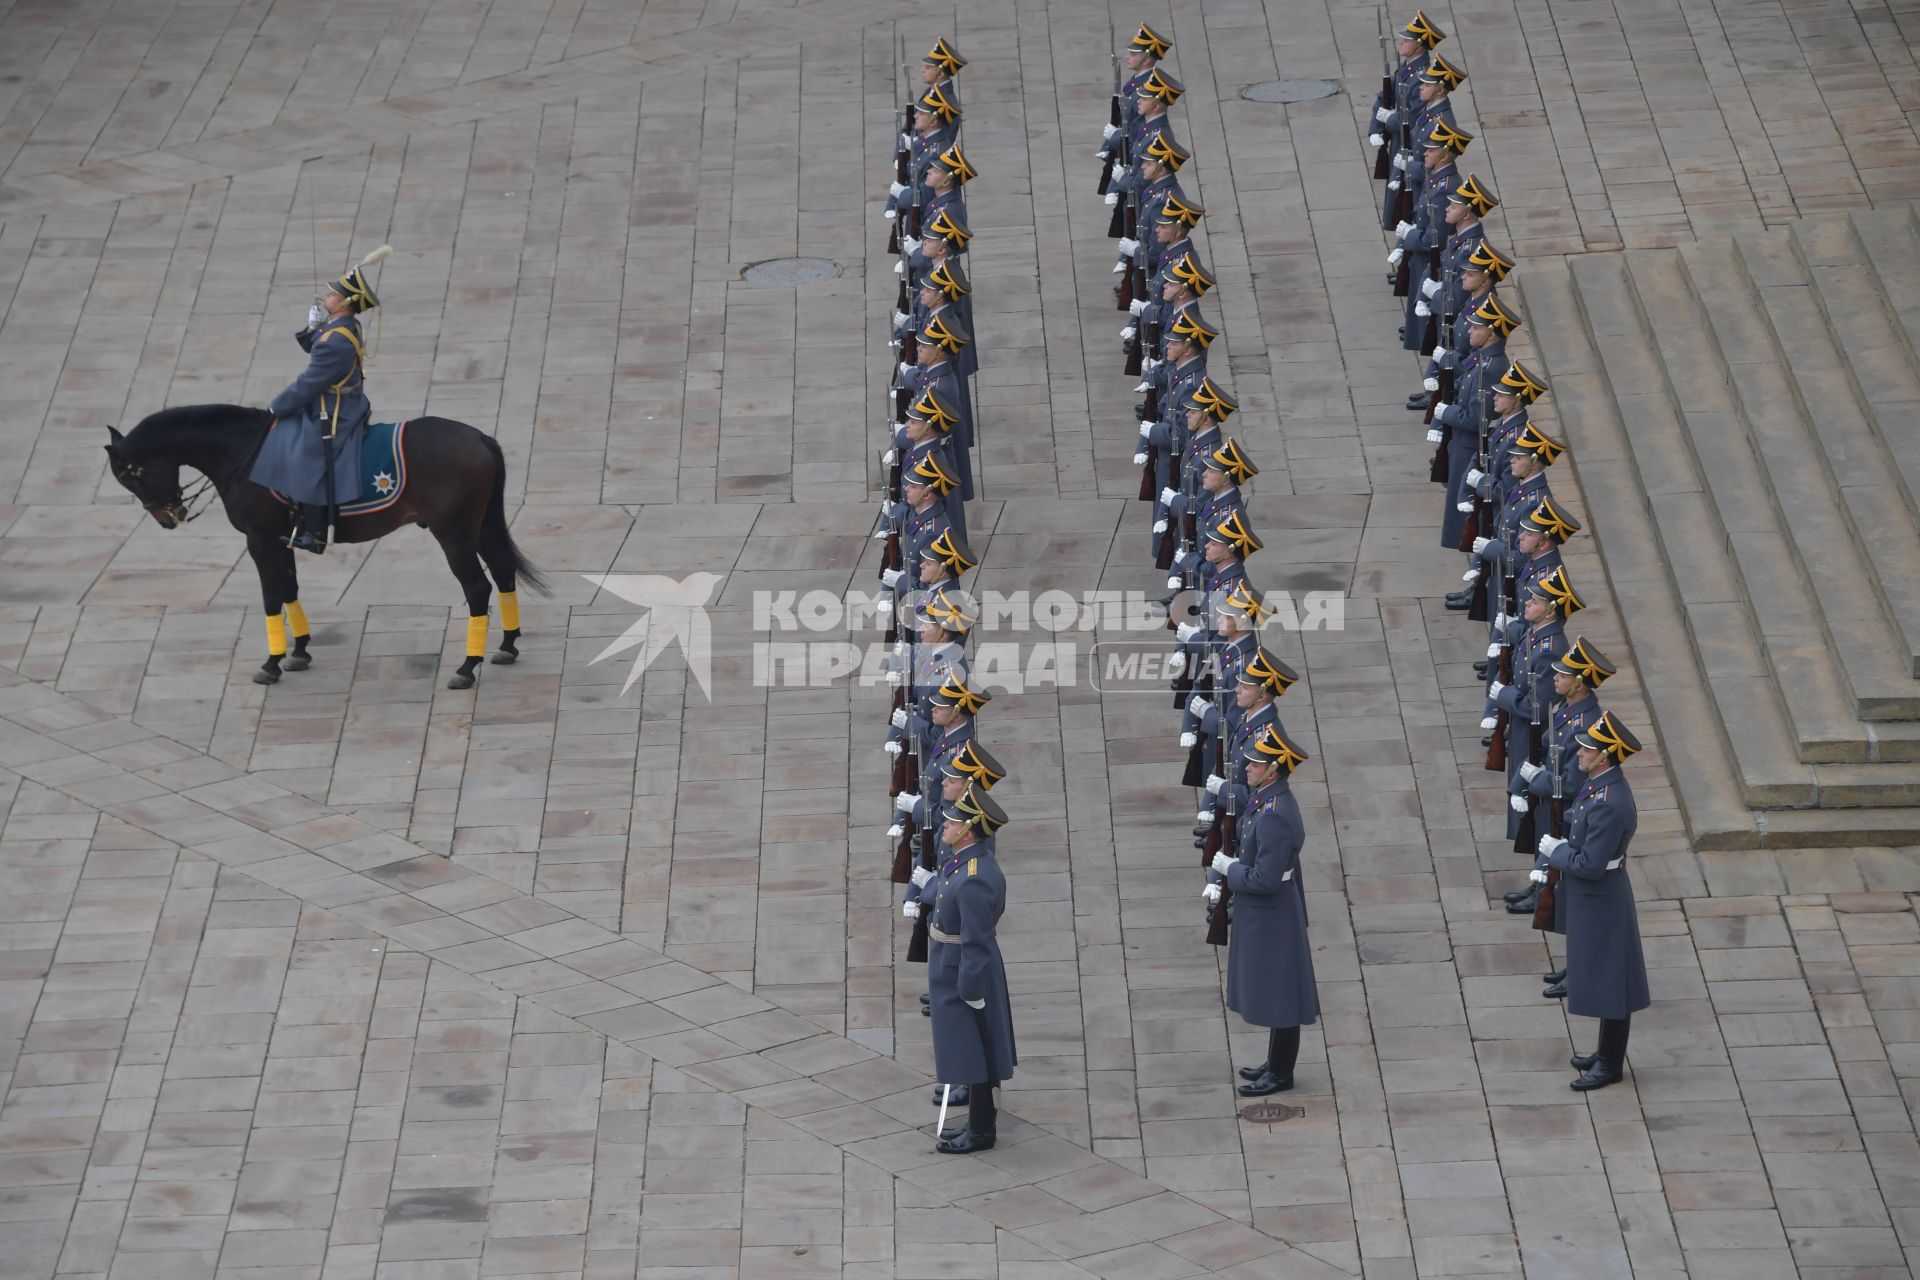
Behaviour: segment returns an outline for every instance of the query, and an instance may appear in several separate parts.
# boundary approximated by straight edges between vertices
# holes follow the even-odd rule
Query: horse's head
[[[186,522],[189,515],[180,480],[180,467],[177,462],[142,457],[137,461],[129,456],[126,437],[115,427],[109,425],[110,443],[105,447],[114,479],[137,499],[146,511],[164,529],[173,529]]]

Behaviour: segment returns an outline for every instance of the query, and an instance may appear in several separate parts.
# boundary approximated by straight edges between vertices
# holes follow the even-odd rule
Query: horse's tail
[[[505,567],[513,576],[516,585],[523,583],[539,594],[552,594],[543,574],[526,560],[511,537],[505,513],[506,459],[496,439],[482,432],[481,437],[494,462],[494,476],[480,532],[482,554],[491,566]]]

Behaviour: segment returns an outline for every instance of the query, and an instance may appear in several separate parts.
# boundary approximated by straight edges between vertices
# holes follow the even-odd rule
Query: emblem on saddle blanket
[[[359,489],[366,497],[340,505],[339,514],[343,517],[376,513],[392,505],[403,493],[408,481],[403,437],[408,423],[369,423],[363,433],[358,467]],[[274,496],[284,504],[293,505],[285,495],[275,491]]]

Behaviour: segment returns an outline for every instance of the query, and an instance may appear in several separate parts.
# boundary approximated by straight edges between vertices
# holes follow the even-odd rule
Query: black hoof
[[[476,680],[476,672],[482,661],[480,657],[468,656],[449,679],[447,687],[453,690],[464,690],[474,687]]]
[[[302,671],[308,669],[311,665],[312,660],[310,655],[304,652],[296,652],[291,654],[284,660],[283,669],[289,671]]]
[[[281,670],[268,666],[263,666],[251,675],[252,682],[258,685],[268,685],[277,684],[281,678]]]
[[[494,665],[511,665],[518,661],[517,639],[519,634],[518,630],[508,630],[503,633],[500,649],[490,660]]]

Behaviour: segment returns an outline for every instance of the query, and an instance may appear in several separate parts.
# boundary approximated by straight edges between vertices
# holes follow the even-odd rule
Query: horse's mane
[[[206,404],[165,408],[148,415],[124,437],[130,456],[141,456],[143,445],[163,449],[164,443],[188,437],[199,438],[215,436],[234,442],[264,433],[272,417],[263,409],[231,404]]]

